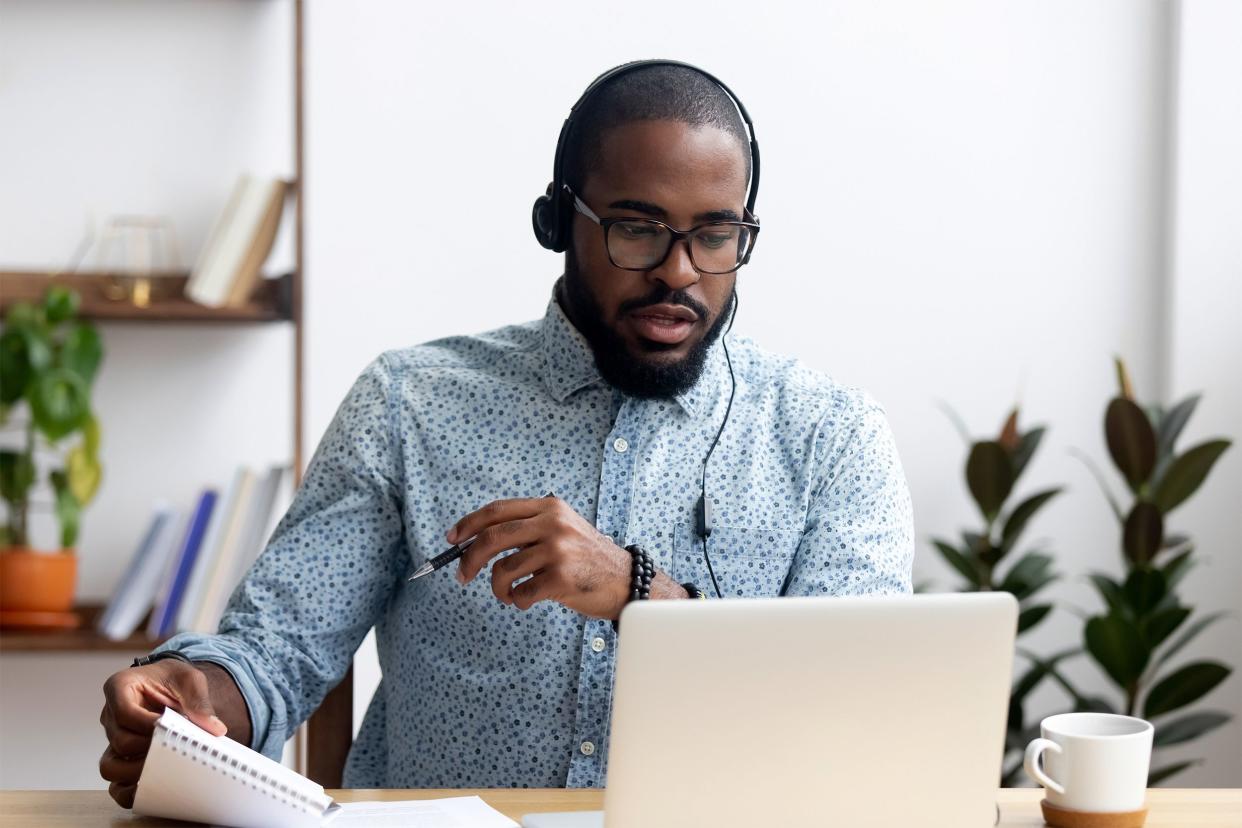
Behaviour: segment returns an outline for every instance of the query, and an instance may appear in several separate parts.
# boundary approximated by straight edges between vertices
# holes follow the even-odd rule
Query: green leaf
[[[1129,604],[1120,586],[1117,582],[1105,575],[1093,572],[1089,577],[1111,612],[1126,615],[1130,614]]]
[[[1017,449],[1013,452],[1012,459],[1015,482],[1022,473],[1038,447],[1046,431],[1046,427],[1040,426],[1031,429],[1022,435]]]
[[[1144,707],[1144,718],[1150,719],[1191,704],[1212,690],[1230,674],[1231,669],[1217,662],[1200,661],[1189,664],[1171,674],[1156,684],[1148,694]]]
[[[73,328],[66,337],[61,352],[61,366],[79,374],[88,385],[93,381],[103,355],[102,343],[99,334],[91,324],[81,323]]]
[[[1123,590],[1127,602],[1137,618],[1143,616],[1156,608],[1167,593],[1167,585],[1162,571],[1151,569],[1135,569],[1127,577]]]
[[[1176,763],[1151,771],[1148,777],[1148,787],[1154,787],[1161,782],[1186,769],[1197,764],[1201,764],[1203,760],[1189,760]]]
[[[1069,453],[1080,460],[1088,469],[1094,478],[1117,520],[1120,524],[1124,522],[1124,516],[1118,503],[1111,492],[1100,468],[1088,455],[1078,449],[1070,448]]]
[[[1188,618],[1192,611],[1186,607],[1174,606],[1162,610],[1147,618],[1143,626],[1142,632],[1145,642],[1149,649],[1154,650],[1158,647]]]
[[[965,443],[969,445],[973,442],[970,432],[961,416],[945,401],[941,400],[937,402],[937,406],[948,418]]]
[[[0,404],[9,405],[22,398],[30,384],[51,363],[51,352],[45,338],[32,328],[20,325],[7,328],[0,336]]]
[[[1165,456],[1172,454],[1175,442],[1192,414],[1200,399],[1200,394],[1195,394],[1178,403],[1161,419],[1158,430],[1158,455]]]
[[[101,482],[102,470],[97,457],[88,454],[84,445],[80,444],[69,451],[66,456],[66,470],[69,488],[80,505],[84,506],[92,500]]]
[[[49,323],[54,324],[67,320],[77,313],[80,303],[80,298],[77,292],[62,286],[52,286],[47,289],[44,298],[44,309],[46,318]]]
[[[1138,499],[1126,520],[1123,529],[1123,548],[1127,559],[1136,566],[1144,566],[1150,562],[1159,551],[1163,535],[1163,518],[1159,508],[1148,502]]]
[[[35,480],[36,472],[34,465],[29,455],[23,452],[5,450],[0,452],[0,497],[9,502],[14,502],[22,500]]]
[[[1087,649],[1109,676],[1121,687],[1127,687],[1140,677],[1150,656],[1136,630],[1126,619],[1115,613],[1104,616],[1095,616],[1088,621],[1085,631],[1085,641]]]
[[[1126,479],[1132,491],[1137,492],[1144,482],[1150,477],[1156,461],[1156,437],[1147,416],[1136,403],[1123,397],[1115,397],[1108,405],[1105,418],[1105,435],[1110,454],[1115,464]]]
[[[1044,678],[1054,672],[1057,664],[1061,661],[1072,656],[1079,654],[1082,650],[1071,648],[1060,652],[1046,658],[1039,657],[1021,650],[1032,661],[1032,666],[1015,684],[1011,695],[1011,699],[1023,700]]]
[[[1032,606],[1021,611],[1018,620],[1017,634],[1022,634],[1039,623],[1053,609],[1052,605],[1045,604]]]
[[[1165,515],[1190,497],[1201,485],[1219,457],[1231,445],[1229,440],[1219,439],[1200,444],[1174,459],[1154,493],[1155,504]]]
[[[969,489],[985,518],[989,522],[993,520],[1010,492],[1014,481],[1013,465],[1009,455],[999,443],[994,441],[982,441],[974,444],[967,461],[966,474]]]
[[[100,426],[98,420],[93,413],[89,413],[82,427],[84,441],[83,446],[88,456],[92,458],[97,458],[101,440],[100,433]]]
[[[1176,586],[1194,565],[1190,558],[1194,548],[1190,548],[1180,553],[1170,560],[1161,570],[1165,576],[1167,586],[1170,591]]]
[[[36,426],[54,443],[81,426],[89,415],[89,396],[87,388],[81,377],[75,373],[64,369],[52,369],[36,377],[28,399]]]
[[[1010,514],[1004,524],[1002,535],[1001,547],[1003,551],[1007,551],[1013,547],[1027,524],[1037,511],[1053,497],[1063,491],[1059,487],[1037,493],[1021,502]]]
[[[981,582],[981,576],[976,567],[958,550],[945,542],[933,539],[933,543],[947,562],[974,586],[978,587]]]
[[[1003,591],[1014,593],[1015,595],[1029,584],[1040,579],[1054,562],[1051,556],[1035,552],[1030,552],[1023,556],[1007,573],[998,588]]]
[[[1161,654],[1157,658],[1155,664],[1157,668],[1167,662],[1205,629],[1229,614],[1223,610],[1208,615],[1198,620],[1188,628]]]
[[[1189,741],[1230,721],[1232,717],[1228,713],[1216,711],[1205,711],[1187,715],[1177,719],[1155,726],[1153,745],[1158,748]]]
[[[62,548],[69,549],[75,545],[79,530],[80,506],[70,487],[67,475],[62,471],[55,471],[50,475],[56,495],[55,509],[61,528],[61,540]]]

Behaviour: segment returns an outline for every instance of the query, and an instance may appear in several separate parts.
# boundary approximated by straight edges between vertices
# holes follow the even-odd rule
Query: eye
[[[637,240],[650,239],[659,233],[661,229],[657,226],[643,222],[621,222],[614,225],[614,232],[617,232],[622,238],[630,240]]]
[[[724,227],[718,227],[705,230],[700,232],[697,237],[700,243],[706,247],[712,249],[719,249],[727,244],[737,238],[737,232],[734,228]]]

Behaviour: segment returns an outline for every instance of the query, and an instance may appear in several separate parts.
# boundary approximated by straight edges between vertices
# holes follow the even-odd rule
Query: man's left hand
[[[458,543],[477,535],[477,540],[460,559],[457,577],[462,584],[470,582],[491,559],[510,549],[518,550],[492,564],[492,590],[503,603],[525,610],[541,600],[553,600],[585,615],[616,620],[630,595],[632,555],[604,535],[566,503],[555,497],[496,500],[463,517],[446,535],[449,543]],[[675,592],[685,592],[667,576],[660,574],[652,585],[652,597],[676,597]]]

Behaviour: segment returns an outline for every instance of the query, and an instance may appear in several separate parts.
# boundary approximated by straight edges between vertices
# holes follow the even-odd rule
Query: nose
[[[689,253],[689,239],[678,239],[673,245],[665,259],[659,266],[648,272],[649,277],[661,281],[672,290],[678,290],[683,289],[697,282],[701,277],[692,264]]]

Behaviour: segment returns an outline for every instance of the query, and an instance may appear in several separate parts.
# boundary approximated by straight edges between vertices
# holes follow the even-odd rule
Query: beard
[[[557,298],[590,346],[600,375],[608,384],[630,396],[641,398],[672,398],[685,392],[695,385],[703,370],[709,351],[729,319],[729,313],[721,312],[701,338],[682,359],[672,363],[650,359],[647,355],[675,349],[677,345],[645,341],[640,343],[641,353],[633,353],[627,343],[604,318],[603,309],[581,275],[571,250],[566,259],[566,271],[556,291]],[[657,287],[650,295],[622,303],[617,315],[623,315],[641,308],[663,303],[681,305],[694,311],[700,320],[708,317],[709,309],[683,291]]]

